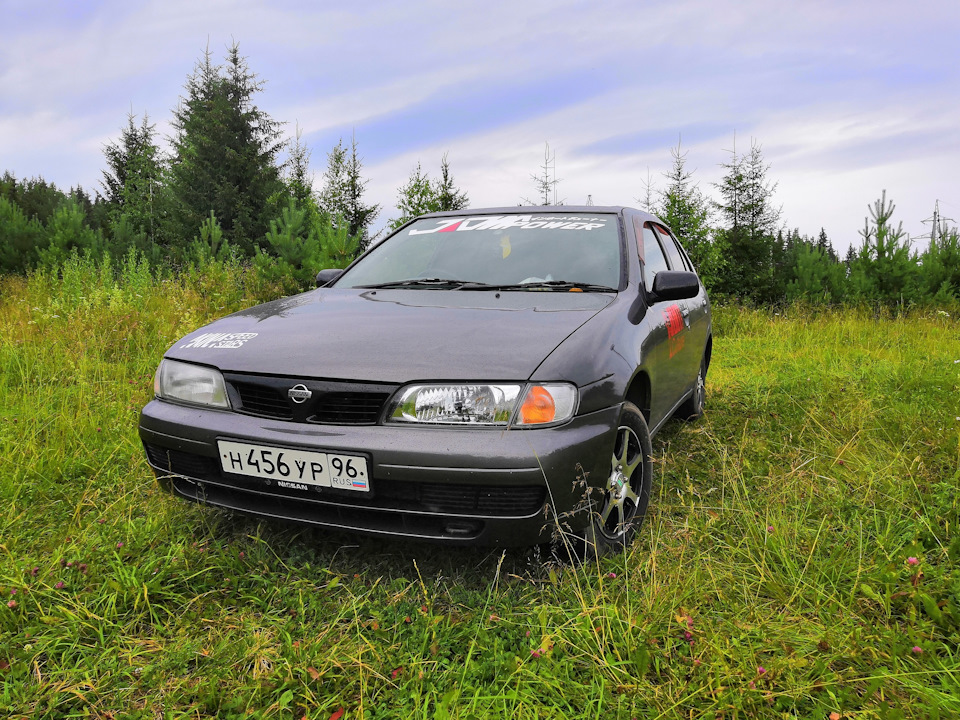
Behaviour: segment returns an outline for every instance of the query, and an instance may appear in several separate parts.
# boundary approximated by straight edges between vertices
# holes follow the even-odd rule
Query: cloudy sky
[[[266,85],[256,101],[291,134],[300,126],[319,188],[328,150],[354,133],[364,161],[370,199],[383,205],[378,225],[394,215],[395,192],[418,162],[433,175],[444,153],[473,207],[514,204],[537,195],[531,177],[543,160],[545,141],[555,153],[558,196],[569,203],[641,205],[647,178],[660,187],[679,137],[700,188],[710,196],[732,149],[745,150],[753,140],[762,146],[786,226],[813,235],[823,226],[839,250],[857,242],[868,207],[885,188],[898,207],[895,215],[920,248],[937,199],[943,215],[960,221],[960,6],[958,0],[671,0],[442,2],[431,0],[328,2],[233,0],[88,0],[0,0],[0,170],[93,190],[99,183],[104,144],[117,138],[129,112],[148,115],[164,136],[186,79],[207,45],[219,60],[233,40]]]

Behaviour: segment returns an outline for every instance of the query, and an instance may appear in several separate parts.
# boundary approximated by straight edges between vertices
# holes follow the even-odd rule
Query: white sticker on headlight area
[[[461,218],[446,218],[438,221],[435,227],[424,229],[410,229],[409,235],[429,234],[440,232],[460,232],[476,230],[535,229],[584,230],[588,231],[605,227],[608,218],[599,217],[535,215],[506,215],[504,216]]]
[[[194,338],[178,347],[181,349],[196,348],[209,349],[234,349],[239,348],[248,341],[256,337],[259,333],[205,333]]]

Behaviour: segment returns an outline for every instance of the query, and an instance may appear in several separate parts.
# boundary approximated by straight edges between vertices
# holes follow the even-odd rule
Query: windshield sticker
[[[197,348],[208,349],[235,349],[239,348],[248,341],[256,337],[259,333],[206,333],[196,337],[188,342],[179,346],[179,349]]]
[[[528,215],[506,215],[500,216],[473,218],[446,218],[436,221],[436,227],[424,229],[409,229],[409,235],[430,234],[440,232],[460,232],[476,230],[535,229],[585,230],[589,231],[605,227],[609,219],[604,217],[560,216],[550,215],[539,216]]]

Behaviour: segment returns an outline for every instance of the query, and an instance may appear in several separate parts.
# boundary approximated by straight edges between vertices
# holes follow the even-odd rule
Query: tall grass
[[[74,259],[57,272],[0,280],[0,671],[0,715],[14,717],[200,717],[331,718],[342,708],[346,718],[623,717],[951,717],[960,715],[960,543],[957,490],[960,473],[960,346],[957,319],[935,311],[894,316],[865,311],[762,311],[717,307],[707,416],[695,424],[669,424],[654,442],[658,479],[647,520],[629,553],[576,568],[557,566],[531,551],[452,550],[258,522],[179,502],[156,489],[136,435],[137,412],[152,394],[152,371],[168,344],[204,322],[246,304],[240,269],[216,264],[180,277],[153,278],[134,258],[115,268]]]

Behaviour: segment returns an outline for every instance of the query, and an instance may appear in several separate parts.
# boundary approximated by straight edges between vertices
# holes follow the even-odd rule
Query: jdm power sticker
[[[463,232],[475,230],[502,230],[512,228],[524,230],[540,228],[545,229],[574,230],[590,231],[607,226],[608,217],[563,216],[505,215],[501,216],[466,218],[447,218],[436,221],[437,225],[433,228],[408,230],[411,236],[441,232]]]
[[[256,337],[259,333],[204,333],[179,346],[180,349],[196,348],[209,349],[234,349],[239,348],[248,341]]]

